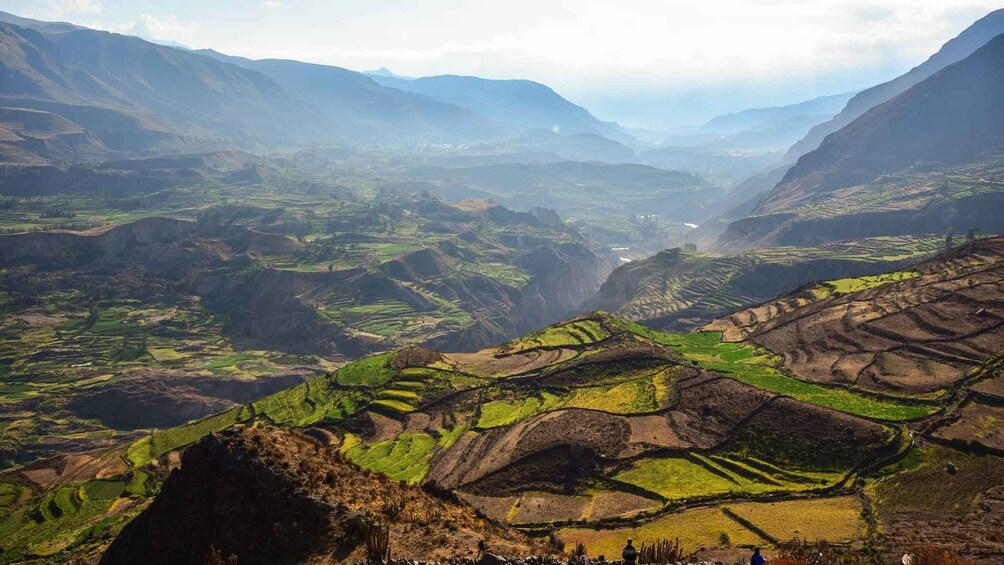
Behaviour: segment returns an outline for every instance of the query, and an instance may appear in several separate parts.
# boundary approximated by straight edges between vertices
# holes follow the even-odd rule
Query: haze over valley
[[[1004,10],[978,0],[960,5],[830,0],[811,7],[717,1],[698,5],[540,7],[533,22],[492,6],[476,14],[466,2],[362,7],[286,1],[217,5],[10,0],[0,10],[0,563],[410,563],[580,565],[618,558],[631,537],[643,563],[748,563],[755,548],[780,563],[997,563],[1004,559],[1004,101]]]

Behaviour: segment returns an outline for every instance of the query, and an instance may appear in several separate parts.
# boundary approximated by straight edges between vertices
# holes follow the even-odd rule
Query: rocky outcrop
[[[472,509],[378,475],[365,472],[342,461],[336,450],[321,448],[320,443],[290,431],[266,428],[238,428],[211,435],[185,450],[181,467],[171,473],[154,502],[122,531],[102,557],[101,564],[201,564],[213,551],[224,557],[234,556],[240,564],[303,563],[331,563],[365,561],[364,531],[378,523],[389,528],[391,555],[401,558],[441,559],[475,546],[478,539],[492,538],[492,547],[510,554],[531,554],[532,543],[522,535],[479,518]]]

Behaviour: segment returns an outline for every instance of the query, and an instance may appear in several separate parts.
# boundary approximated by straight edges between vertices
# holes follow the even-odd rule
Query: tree
[[[949,229],[946,235],[945,240],[945,249],[947,250],[952,248],[954,244],[954,230]]]
[[[976,226],[972,226],[969,230],[966,235],[967,241],[971,243],[978,239],[982,233],[981,227]]]

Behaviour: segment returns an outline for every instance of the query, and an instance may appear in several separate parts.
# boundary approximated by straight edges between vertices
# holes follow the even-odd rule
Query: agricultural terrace
[[[716,333],[676,334],[656,332],[605,314],[594,314],[535,333],[505,345],[472,354],[442,355],[418,348],[372,356],[251,403],[177,427],[152,432],[117,454],[128,471],[49,491],[43,500],[9,486],[0,491],[0,502],[14,511],[2,522],[3,542],[17,547],[20,555],[49,550],[30,541],[59,538],[68,548],[93,528],[115,530],[139,508],[133,504],[155,495],[169,468],[178,463],[178,450],[208,434],[241,423],[259,422],[288,427],[325,429],[344,457],[361,467],[410,484],[434,482],[452,490],[486,514],[511,524],[532,525],[644,520],[639,526],[620,530],[564,529],[565,541],[583,541],[595,555],[626,535],[678,537],[688,546],[713,544],[724,532],[734,544],[759,543],[765,538],[807,533],[841,540],[858,526],[851,512],[842,510],[835,530],[763,517],[756,502],[735,502],[779,495],[807,497],[825,495],[854,477],[852,469],[891,440],[888,428],[864,420],[836,419],[817,405],[892,419],[910,417],[909,406],[797,381],[773,368],[771,359],[749,347],[719,343]],[[774,392],[807,402],[799,408],[813,423],[812,433],[790,438],[779,429],[792,410],[776,404]],[[796,441],[795,449],[834,457],[823,469],[784,463],[772,455],[788,453],[783,441]],[[783,516],[816,512],[816,498],[781,502],[770,512]],[[835,450],[814,438],[845,437],[850,424],[860,443]],[[675,513],[674,509],[699,503],[721,505]],[[132,510],[116,514],[113,509],[125,504]]]
[[[777,502],[755,502],[723,505],[719,507],[701,507],[666,514],[640,524],[626,527],[597,529],[585,527],[567,527],[559,530],[556,534],[570,546],[579,543],[585,545],[589,556],[618,556],[626,539],[632,538],[638,546],[641,542],[651,543],[664,539],[679,540],[684,550],[690,552],[705,547],[721,546],[726,539],[727,545],[747,547],[772,544],[778,540],[803,539],[845,542],[864,530],[861,505],[855,497],[844,496]]]
[[[773,299],[780,293],[791,291],[813,281],[850,274],[864,276],[861,281],[849,278],[838,284],[840,292],[851,292],[852,288],[880,284],[890,276],[909,277],[909,271],[881,278],[881,273],[908,266],[943,249],[943,238],[900,236],[869,238],[810,247],[778,247],[731,255],[717,255],[677,249],[661,252],[649,258],[621,266],[611,277],[612,282],[622,276],[631,281],[632,293],[626,296],[616,292],[606,295],[601,290],[600,307],[613,311],[631,320],[647,322],[658,327],[676,330],[690,329],[750,305]],[[757,284],[766,277],[772,281],[771,285]]]
[[[798,400],[824,407],[874,419],[892,421],[904,421],[925,417],[935,412],[938,407],[909,399],[880,398],[841,387],[825,386],[806,382],[790,376],[784,372],[777,357],[747,344],[721,342],[721,332],[672,333],[656,331],[634,323],[624,322],[626,327],[658,343],[671,348],[702,367],[715,371],[760,389],[792,397]]]

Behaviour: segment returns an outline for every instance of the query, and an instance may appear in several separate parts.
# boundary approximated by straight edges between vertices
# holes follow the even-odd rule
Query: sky
[[[494,0],[0,0],[0,10],[38,19],[68,21],[85,26],[253,58],[288,58],[365,70],[385,67],[401,75],[465,74],[493,78],[524,78],[543,82],[600,117],[634,127],[660,129],[700,123],[717,114],[753,107],[793,103],[819,96],[862,89],[894,77],[924,60],[975,20],[1003,4],[998,0]]]

